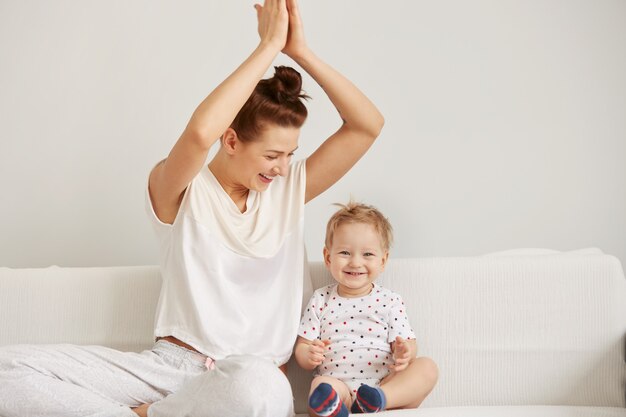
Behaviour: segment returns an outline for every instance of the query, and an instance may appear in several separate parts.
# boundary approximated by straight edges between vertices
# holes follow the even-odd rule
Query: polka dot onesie
[[[339,296],[336,284],[320,288],[314,292],[303,314],[298,333],[302,337],[308,340],[321,339],[328,339],[332,342],[327,348],[324,361],[314,371],[315,376],[329,376],[342,380],[354,392],[361,384],[376,385],[389,373],[388,365],[393,362],[390,344],[398,336],[407,339],[416,339],[412,330],[401,297],[397,294],[376,284],[367,296],[352,298],[346,298]]]

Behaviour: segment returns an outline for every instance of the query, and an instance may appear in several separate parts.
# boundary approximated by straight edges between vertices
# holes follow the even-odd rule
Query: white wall
[[[308,41],[318,54],[358,84],[386,115],[386,127],[370,153],[337,185],[307,206],[307,243],[310,259],[321,259],[324,225],[336,202],[346,202],[350,195],[381,208],[397,229],[394,257],[471,255],[520,247],[544,247],[563,250],[595,246],[626,260],[626,7],[624,0],[510,0],[442,1],[300,0]],[[88,1],[0,0],[0,266],[155,264],[157,247],[144,213],[144,188],[150,167],[168,153],[198,103],[247,56],[257,43],[256,19],[252,1],[185,0],[181,1],[129,0]],[[304,157],[339,126],[335,110],[309,76],[303,85],[311,96],[310,117],[302,131],[299,157]],[[291,62],[283,56],[276,63]]]

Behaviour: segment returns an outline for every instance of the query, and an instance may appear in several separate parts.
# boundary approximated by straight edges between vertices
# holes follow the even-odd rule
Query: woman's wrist
[[[266,51],[271,52],[275,55],[278,55],[282,48],[279,42],[268,40],[261,39],[256,49],[259,51]]]
[[[311,61],[315,56],[312,51],[312,50],[306,47],[293,52],[285,53],[292,59],[302,67],[306,67],[306,63]]]

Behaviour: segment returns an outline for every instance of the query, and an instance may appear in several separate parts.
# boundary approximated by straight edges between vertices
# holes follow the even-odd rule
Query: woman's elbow
[[[380,134],[384,126],[385,122],[385,120],[382,114],[378,113],[377,117],[374,119],[373,124],[373,128],[372,133],[374,134],[374,138],[377,138]]]
[[[369,119],[367,125],[363,127],[362,133],[373,142],[380,134],[385,122],[384,117],[379,112],[376,116]]]

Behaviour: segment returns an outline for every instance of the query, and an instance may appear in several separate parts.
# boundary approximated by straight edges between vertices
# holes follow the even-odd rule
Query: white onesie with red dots
[[[320,288],[314,292],[303,314],[298,333],[302,337],[308,340],[318,339],[331,341],[322,363],[314,371],[314,376],[330,376],[343,381],[354,392],[363,383],[376,386],[389,372],[388,366],[393,363],[390,343],[398,336],[407,339],[415,339],[415,335],[411,328],[402,299],[399,295],[374,283],[372,291],[366,296],[354,298],[343,298],[338,293],[336,284]]]

